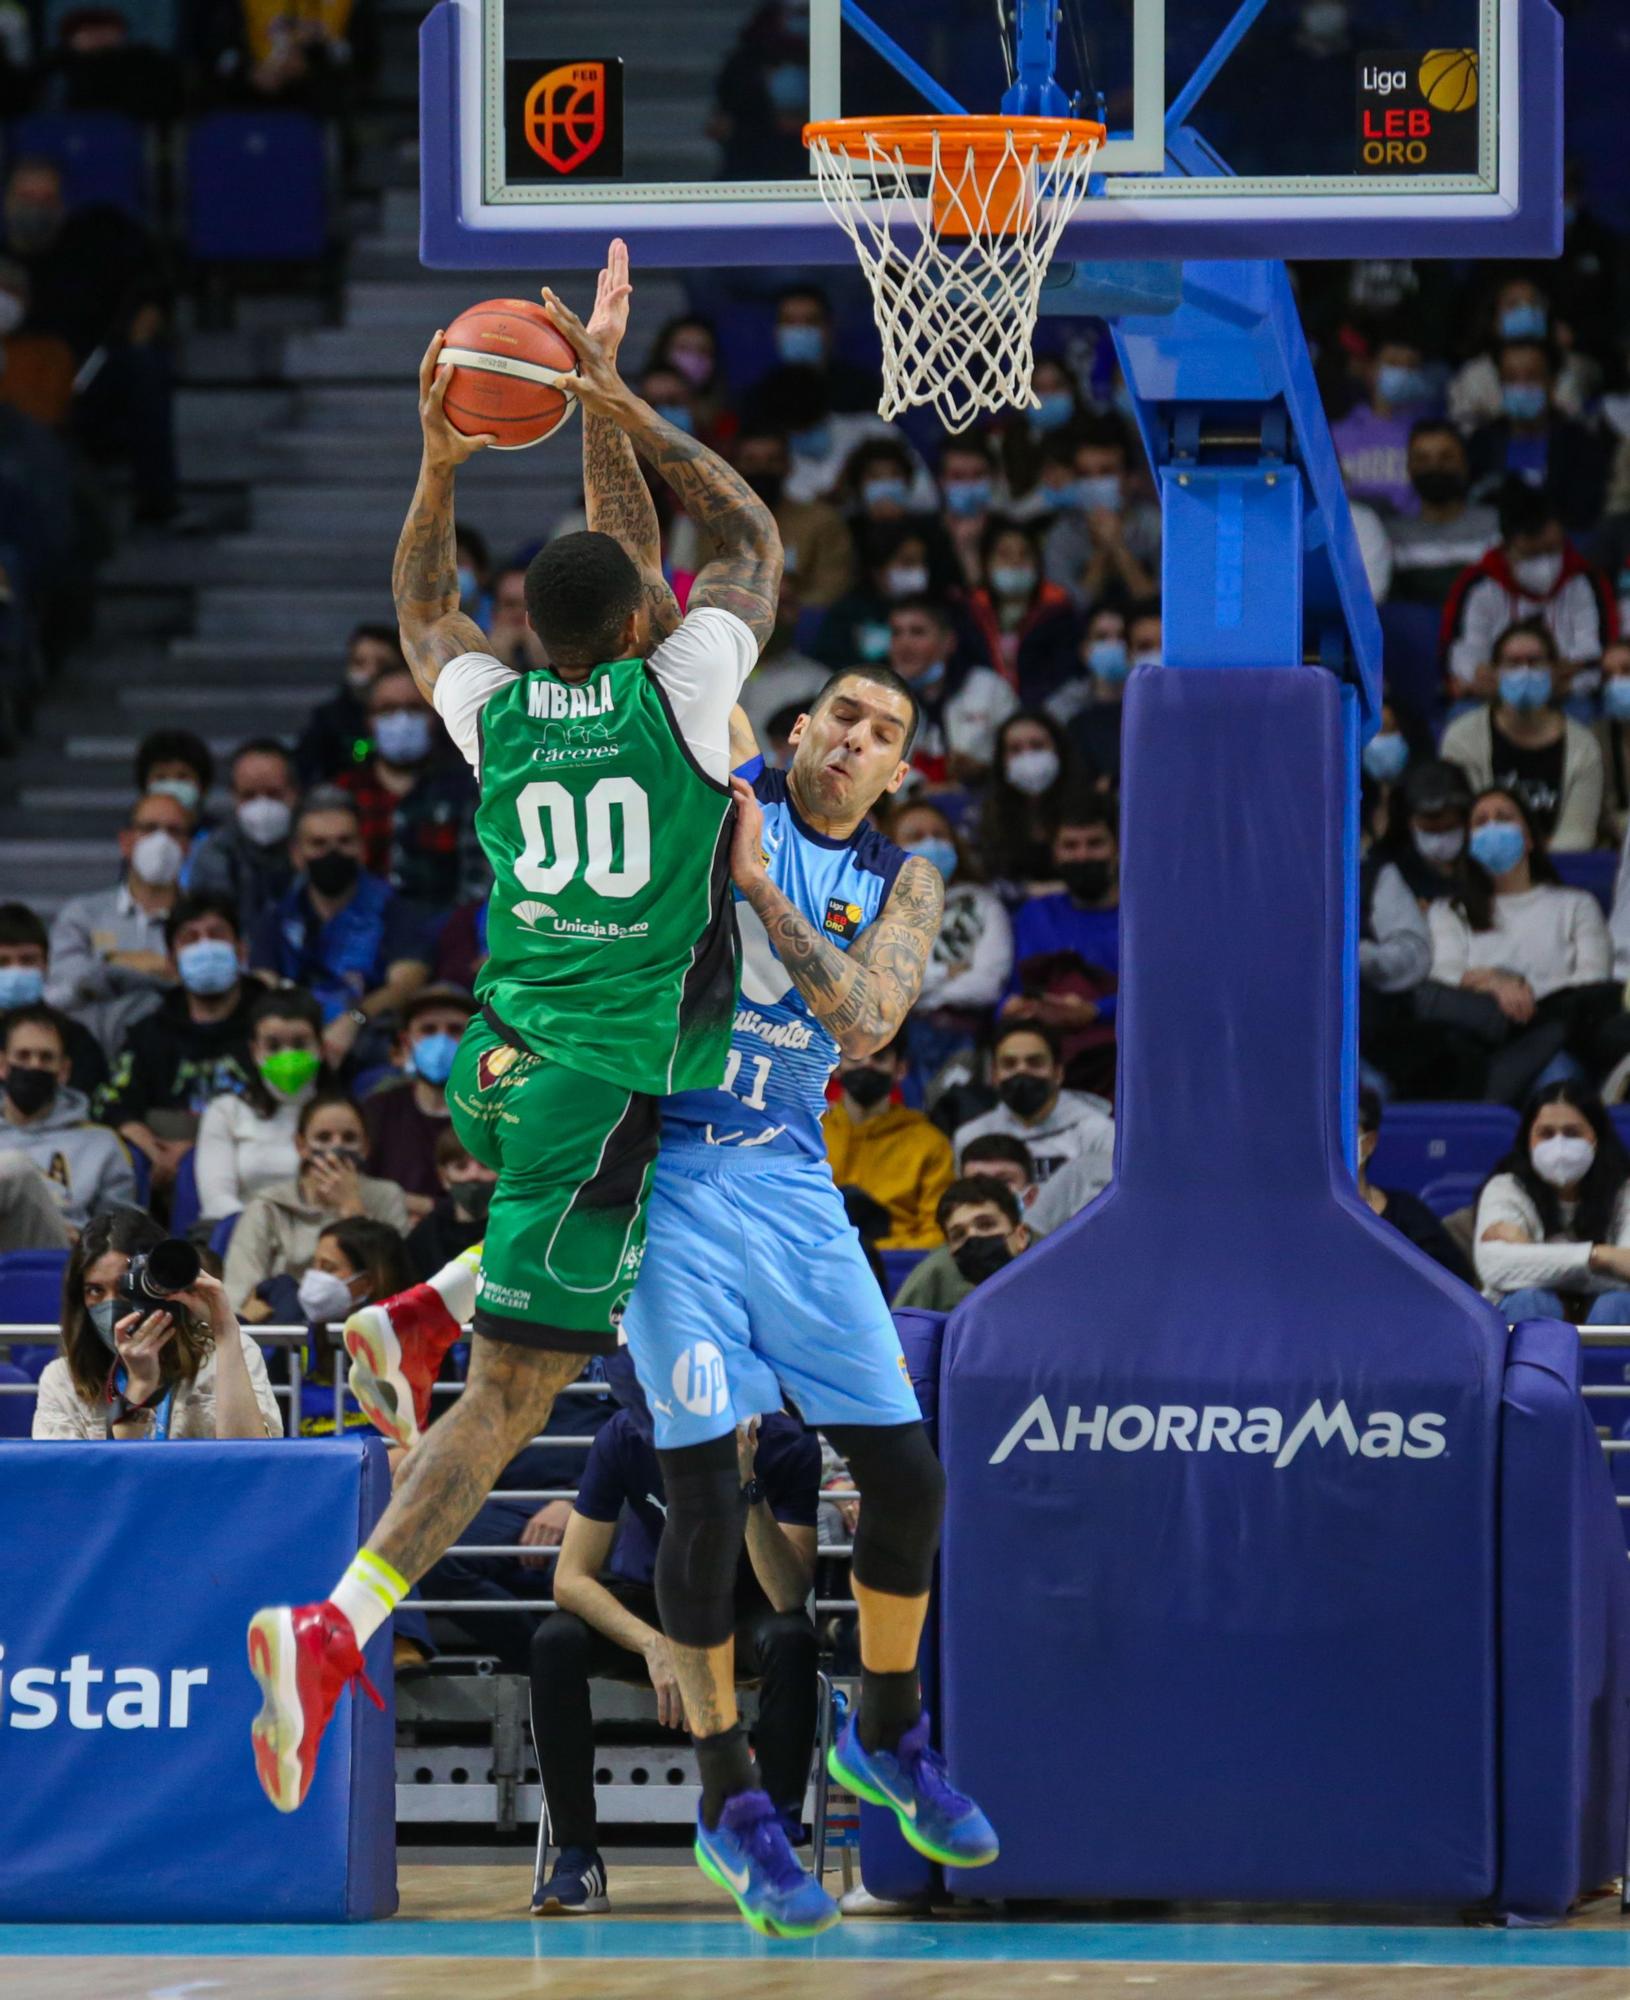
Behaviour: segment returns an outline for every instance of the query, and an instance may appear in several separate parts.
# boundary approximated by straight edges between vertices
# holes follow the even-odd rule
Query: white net
[[[1042,283],[1063,230],[1086,191],[1097,140],[1067,127],[1045,145],[1005,132],[1002,153],[934,132],[929,158],[909,164],[898,147],[860,129],[836,138],[813,132],[809,139],[825,204],[852,240],[870,284],[882,344],[884,393],[878,411],[887,419],[913,407],[932,406],[952,432],[964,430],[980,411],[1034,406],[1032,343]]]

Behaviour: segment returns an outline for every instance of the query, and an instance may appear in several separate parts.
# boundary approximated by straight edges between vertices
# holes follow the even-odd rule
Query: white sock
[[[477,1244],[446,1265],[427,1282],[439,1295],[451,1316],[461,1327],[468,1323],[473,1312],[476,1298],[476,1281],[481,1259],[481,1246]]]
[[[394,1568],[367,1548],[361,1550],[332,1592],[329,1599],[353,1627],[358,1647],[362,1649],[412,1588]]]

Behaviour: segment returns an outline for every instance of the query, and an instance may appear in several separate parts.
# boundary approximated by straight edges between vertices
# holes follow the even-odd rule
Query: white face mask
[[[1047,791],[1057,778],[1060,768],[1058,755],[1051,747],[1016,751],[1005,759],[1004,769],[1008,782],[1026,795],[1037,796]]]
[[[896,565],[886,572],[885,583],[888,594],[891,598],[900,598],[922,594],[927,590],[929,582],[928,570],[920,565]]]
[[[320,1324],[343,1321],[353,1309],[350,1287],[346,1280],[312,1266],[301,1278],[298,1289],[300,1308],[309,1324]]]
[[[143,833],[134,844],[131,854],[131,868],[140,879],[151,886],[166,887],[173,885],[179,878],[185,855],[185,848],[172,834],[159,828]]]
[[[1596,1150],[1593,1140],[1571,1136],[1557,1136],[1542,1141],[1532,1148],[1531,1158],[1534,1169],[1548,1184],[1559,1189],[1578,1183],[1591,1168]]]
[[[14,293],[0,290],[0,338],[9,335],[20,325],[25,314],[24,301]]]
[[[1519,586],[1527,595],[1539,597],[1545,596],[1554,589],[1561,575],[1562,559],[1560,551],[1525,558],[1512,564],[1512,576]]]
[[[259,845],[272,845],[286,838],[292,822],[291,808],[284,800],[262,795],[242,802],[235,808],[239,825],[248,837]]]
[[[1462,829],[1455,828],[1444,831],[1429,831],[1412,828],[1411,837],[1417,851],[1423,859],[1439,867],[1445,867],[1457,859],[1464,847],[1466,836]]]

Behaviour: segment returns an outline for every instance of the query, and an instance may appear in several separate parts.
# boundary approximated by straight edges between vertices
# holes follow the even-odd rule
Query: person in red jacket
[[[1078,619],[1068,592],[1044,579],[1041,550],[1031,526],[993,515],[980,542],[983,584],[966,598],[967,613],[986,644],[991,665],[1018,690],[1022,703],[1036,707],[1081,670],[1077,659]]]

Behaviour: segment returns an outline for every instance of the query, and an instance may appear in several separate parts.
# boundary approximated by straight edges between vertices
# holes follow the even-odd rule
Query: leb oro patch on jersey
[[[823,926],[826,931],[840,938],[850,939],[862,925],[864,913],[859,905],[840,896],[832,896],[828,901]]]

